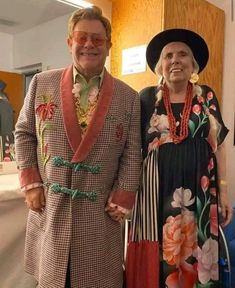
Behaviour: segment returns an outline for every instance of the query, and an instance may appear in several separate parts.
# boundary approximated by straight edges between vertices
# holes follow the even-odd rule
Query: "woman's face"
[[[194,69],[193,60],[193,55],[191,50],[185,43],[179,42],[171,42],[164,47],[162,51],[161,58],[161,62],[160,71],[168,84],[175,84],[181,82],[188,82]]]

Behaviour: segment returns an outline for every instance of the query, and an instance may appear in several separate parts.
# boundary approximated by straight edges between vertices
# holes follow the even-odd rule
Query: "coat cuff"
[[[20,187],[23,188],[24,186],[29,185],[35,183],[42,183],[42,180],[38,169],[36,168],[24,168],[26,169],[19,170],[19,177]]]
[[[135,199],[136,193],[134,192],[118,189],[117,190],[112,192],[111,202],[126,209],[130,210],[132,209],[135,202]]]

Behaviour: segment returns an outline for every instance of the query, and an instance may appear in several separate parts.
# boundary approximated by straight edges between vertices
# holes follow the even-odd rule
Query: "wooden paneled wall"
[[[24,76],[20,74],[16,73],[15,73],[0,71],[0,79],[6,83],[6,87],[3,91],[8,97],[10,103],[11,103],[14,113],[14,123],[16,123],[21,108],[23,104],[24,94]]]
[[[111,74],[127,83],[138,91],[149,85],[155,85],[156,81],[156,77],[152,71],[148,67],[146,72],[127,75],[121,75],[122,63],[122,50],[136,46],[147,44],[151,38],[161,30],[162,15],[163,9],[163,4],[162,0],[147,0],[143,1],[129,0],[113,0],[112,13],[112,27],[113,31],[112,36],[112,40],[113,46],[111,52]]]
[[[113,5],[112,9],[113,45],[111,53],[111,71],[113,75],[124,81],[138,91],[144,87],[156,84],[156,76],[147,68],[146,72],[122,76],[121,74],[122,58],[122,50],[128,48],[140,45],[147,44],[155,34],[165,29],[174,28],[188,28],[200,34],[206,41],[209,47],[210,53],[210,58],[207,67],[200,75],[200,83],[206,84],[212,87],[216,93],[217,97],[221,100],[222,94],[223,62],[224,38],[224,22],[225,18],[224,11],[204,0],[147,0],[143,1],[129,0],[112,0]]]

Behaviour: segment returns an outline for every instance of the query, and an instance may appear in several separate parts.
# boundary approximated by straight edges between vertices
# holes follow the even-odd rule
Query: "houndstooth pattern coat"
[[[131,209],[134,202],[135,192],[138,186],[141,157],[140,152],[140,112],[139,97],[137,93],[123,82],[114,78],[106,71],[100,92],[97,107],[84,138],[81,137],[81,132],[77,119],[72,91],[72,65],[68,68],[48,71],[35,75],[32,81],[17,123],[15,136],[17,161],[21,186],[37,182],[44,183],[46,199],[46,206],[44,211],[40,214],[30,210],[28,216],[25,252],[25,266],[28,273],[33,274],[38,281],[40,288],[64,288],[68,261],[70,257],[71,281],[71,288],[122,288],[122,256],[123,246],[121,234],[121,224],[112,220],[104,210],[108,198],[112,195],[112,202],[123,207]],[[72,198],[67,192],[68,189],[75,191],[82,191],[87,195],[96,194],[96,200],[85,196]],[[60,193],[51,187],[60,187]],[[91,168],[98,167],[95,174]]]

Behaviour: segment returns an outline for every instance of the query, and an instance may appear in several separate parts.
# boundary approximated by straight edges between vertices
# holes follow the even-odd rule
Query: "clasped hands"
[[[44,189],[43,187],[36,187],[38,188],[33,188],[25,192],[25,202],[28,208],[33,211],[36,212],[40,213],[44,210],[46,202],[45,200]],[[120,207],[114,204],[109,200],[106,205],[105,210],[108,214],[114,221],[121,222],[124,220],[128,213],[124,213]]]

